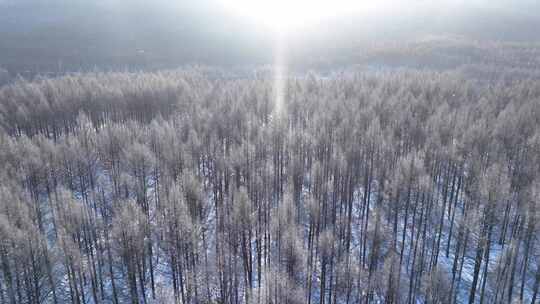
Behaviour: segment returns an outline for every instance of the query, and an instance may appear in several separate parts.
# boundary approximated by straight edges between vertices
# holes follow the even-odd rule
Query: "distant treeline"
[[[213,77],[196,70],[145,73],[105,73],[83,74],[28,82],[20,80],[0,89],[0,303],[317,303],[538,303],[540,284],[539,204],[540,200],[540,81],[523,79],[482,85],[453,73],[403,71],[394,73],[345,73],[325,78],[312,74],[287,80],[283,106],[276,106],[272,78],[265,76],[237,79]]]
[[[10,79],[10,75],[8,71],[0,67],[0,86],[4,85],[8,83]]]
[[[357,63],[388,67],[401,67],[443,70],[451,70],[471,66],[482,66],[486,69],[498,69],[497,76],[505,76],[509,70],[517,70],[524,71],[538,78],[540,65],[540,44],[534,43],[519,43],[488,41],[475,41],[464,37],[440,36],[434,36],[423,39],[415,40],[405,43],[398,41],[393,43],[383,42],[373,46],[359,49],[355,58]]]
[[[501,77],[510,78],[533,78],[540,79],[540,43],[530,42],[515,42],[484,40],[475,40],[464,36],[438,35],[420,36],[412,38],[369,40],[360,39],[352,45],[337,45],[331,50],[324,49],[333,43],[327,41],[317,46],[304,45],[299,41],[290,41],[287,52],[288,62],[290,71],[304,72],[311,69],[321,72],[349,69],[354,66],[360,68],[367,68],[380,70],[401,68],[446,71],[466,69],[468,72],[467,76],[484,80],[497,80]],[[42,58],[43,64],[28,65],[29,60],[23,60],[18,64],[8,64],[0,62],[0,86],[2,82],[1,68],[7,69],[13,78],[20,77],[30,80],[41,77],[54,77],[98,71],[103,72],[117,71],[124,72],[144,71],[151,72],[204,63],[213,66],[219,65],[228,70],[233,69],[258,67],[265,64],[272,64],[273,58],[270,52],[260,58],[238,54],[236,59],[219,58],[218,54],[212,55],[213,61],[195,57],[172,60],[177,56],[182,56],[182,52],[174,52],[154,57],[150,51],[134,49],[120,51],[123,55],[114,56],[104,61],[94,58],[92,54],[81,54],[87,61],[69,61],[59,58],[57,52],[53,52],[52,58]],[[271,44],[265,46],[257,45],[257,50],[274,48]],[[33,54],[30,58],[40,58],[39,54]],[[221,54],[226,58],[234,54]],[[31,46],[25,49],[36,52]],[[238,47],[245,50],[249,51],[249,47]],[[132,57],[128,60],[123,56]]]

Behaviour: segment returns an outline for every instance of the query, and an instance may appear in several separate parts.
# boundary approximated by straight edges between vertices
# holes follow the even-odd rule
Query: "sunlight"
[[[380,7],[383,2],[385,7],[388,1],[342,0],[335,0],[331,1],[327,0],[220,0],[231,12],[276,31],[288,31],[301,29],[301,28],[322,22],[327,19],[356,12],[369,10]]]
[[[378,10],[385,9],[396,5],[396,0],[381,0],[377,1],[359,0],[219,0],[229,12],[256,25],[263,26],[270,30],[274,35],[274,60],[273,64],[274,72],[274,110],[276,115],[282,115],[286,94],[288,67],[288,36],[301,33],[313,26],[318,26],[334,18],[344,18],[351,17],[358,13],[373,13]]]
[[[274,54],[274,87],[273,85],[274,93],[274,114],[279,117],[283,112],[283,107],[285,99],[287,79],[288,70],[287,67],[286,44],[284,37],[284,33],[278,33],[276,36]]]

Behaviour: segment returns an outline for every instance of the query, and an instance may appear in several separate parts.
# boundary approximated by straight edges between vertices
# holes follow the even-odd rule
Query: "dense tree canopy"
[[[262,75],[242,79],[218,77],[196,70],[147,73],[95,73],[15,82],[0,89],[0,268],[0,303],[307,303],[311,304],[362,303],[540,303],[540,245],[538,241],[540,189],[540,84],[536,79],[478,83],[453,73],[403,71],[396,73],[345,73],[328,77],[313,75],[288,78],[283,108],[274,107],[273,79]]]

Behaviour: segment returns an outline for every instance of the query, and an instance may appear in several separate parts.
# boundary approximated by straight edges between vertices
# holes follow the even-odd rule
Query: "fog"
[[[226,0],[182,1],[72,0],[0,0],[0,65],[13,72],[29,71],[48,72],[71,70],[135,68],[150,69],[195,64],[247,66],[272,63],[274,32],[260,18],[235,13]],[[331,63],[337,60],[354,63],[354,55],[362,52],[363,47],[383,43],[399,43],[435,36],[456,36],[474,40],[519,41],[540,41],[540,35],[536,29],[540,22],[536,14],[540,9],[538,1],[450,1],[394,1],[386,0],[374,5],[357,6],[362,9],[338,9],[327,18],[316,18],[287,31],[287,44],[295,62],[308,65],[317,60]]]

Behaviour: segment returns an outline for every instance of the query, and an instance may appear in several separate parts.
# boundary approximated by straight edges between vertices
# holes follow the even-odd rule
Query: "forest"
[[[351,71],[322,76],[316,73],[287,77],[282,105],[277,104],[273,78],[262,72],[246,77],[233,77],[199,68],[134,72],[85,72],[55,77],[17,78],[0,89],[0,303],[142,304],[159,303],[219,304],[262,303],[270,304],[467,303],[540,303],[540,223],[540,80],[526,77],[481,81],[454,71]]]

